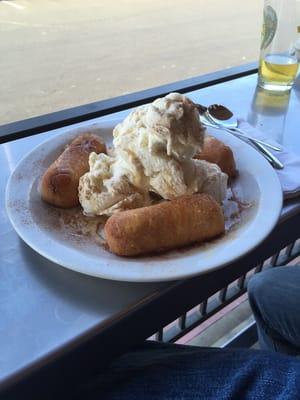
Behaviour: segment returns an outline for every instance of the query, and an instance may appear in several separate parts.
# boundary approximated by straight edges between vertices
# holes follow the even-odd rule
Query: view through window
[[[260,27],[262,20],[262,1],[218,0],[116,0],[0,0],[0,67],[1,97],[0,124],[7,123],[147,88],[257,60],[259,47]]]

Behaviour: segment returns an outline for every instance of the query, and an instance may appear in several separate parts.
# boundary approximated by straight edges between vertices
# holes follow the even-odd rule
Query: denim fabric
[[[213,399],[225,400],[230,399],[280,400],[300,398],[300,361],[295,358],[284,356],[274,353],[243,349],[225,349],[201,348],[188,346],[161,344],[147,341],[142,347],[122,356],[109,366],[82,388],[83,395],[79,394],[79,398],[83,399],[128,400],[167,400],[176,399],[180,400]]]
[[[253,276],[248,285],[248,291],[250,304],[256,320],[258,332],[259,342],[262,349],[273,350],[291,355],[296,355],[300,354],[300,266],[293,266],[291,267],[278,267],[263,272]]]

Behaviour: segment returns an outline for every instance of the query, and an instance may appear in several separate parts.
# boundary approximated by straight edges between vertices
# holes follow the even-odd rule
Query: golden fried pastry
[[[79,205],[78,190],[79,178],[89,170],[89,156],[91,152],[101,153],[102,152],[106,153],[106,147],[100,137],[89,133],[84,133],[72,141],[63,152],[50,166],[43,175],[40,188],[42,199],[52,205],[63,208],[71,208]]]
[[[237,173],[233,153],[229,146],[226,145],[222,142],[211,136],[205,136],[202,151],[196,154],[194,158],[207,161],[213,163],[217,164],[223,172],[227,174],[230,178],[234,178]]]
[[[171,201],[167,201],[151,206],[117,213],[110,217],[106,223],[104,230],[109,249],[114,253],[121,256],[133,256],[181,247],[196,242],[200,242],[211,239],[223,233],[225,229],[223,212],[219,204],[210,196],[206,194],[195,194],[188,196],[183,196]]]

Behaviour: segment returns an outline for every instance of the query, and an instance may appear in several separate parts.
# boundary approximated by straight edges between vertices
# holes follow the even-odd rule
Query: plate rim
[[[84,271],[82,267],[71,265],[66,261],[64,262],[53,254],[45,253],[45,250],[39,248],[38,244],[33,242],[26,235],[18,223],[18,218],[12,213],[12,209],[9,205],[9,196],[14,175],[17,173],[23,163],[29,158],[37,152],[39,148],[52,141],[58,138],[61,139],[66,135],[66,141],[79,134],[78,129],[74,128],[60,133],[41,142],[21,158],[12,172],[7,182],[5,194],[5,200],[6,212],[13,227],[21,239],[35,251],[47,259],[62,267],[87,275],[110,280],[132,282],[156,282],[171,281],[189,278],[219,269],[233,262],[246,255],[261,243],[269,234],[273,229],[278,221],[281,213],[283,201],[283,196],[280,181],[275,171],[261,155],[249,145],[236,138],[231,138],[230,140],[243,146],[247,146],[248,151],[256,153],[256,157],[259,157],[260,162],[264,163],[273,177],[273,183],[277,188],[278,195],[275,199],[276,206],[272,208],[278,210],[272,214],[272,221],[267,227],[260,230],[257,234],[256,240],[249,245],[241,254],[231,257],[226,261],[209,267],[204,271],[197,271],[186,273],[185,269],[181,272],[173,273],[172,276],[154,276],[148,277],[141,274],[137,277],[128,276],[123,277],[111,275],[110,273],[104,273],[88,272]],[[120,122],[119,118],[118,120],[109,119],[108,121],[99,121],[99,123],[93,123],[82,128],[86,130],[91,126],[98,126],[103,129],[103,122],[108,122],[109,125],[104,128],[112,130],[116,123]],[[128,258],[120,257],[118,260],[121,264],[128,263]],[[141,257],[141,263],[148,263],[148,260],[143,261]],[[167,261],[172,262],[172,258],[161,261]],[[216,132],[216,136],[220,136],[220,132]],[[227,136],[224,132],[221,136]],[[144,268],[141,264],[140,268]]]

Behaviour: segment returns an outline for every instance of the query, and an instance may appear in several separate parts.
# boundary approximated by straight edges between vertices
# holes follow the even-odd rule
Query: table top
[[[0,389],[28,370],[32,371],[53,355],[58,354],[80,341],[89,333],[106,329],[117,321],[128,316],[131,312],[165,293],[178,284],[178,282],[140,284],[108,281],[79,274],[60,267],[40,256],[28,247],[17,235],[11,225],[6,214],[4,196],[6,184],[10,174],[20,159],[35,146],[47,138],[61,132],[65,127],[37,135],[13,141],[0,145],[0,163],[2,172],[0,176],[0,208],[1,212],[0,229]],[[300,137],[299,133],[300,119],[299,107],[300,97],[300,85],[296,86],[289,96],[272,96],[256,89],[256,74],[232,80],[187,93],[194,101],[204,104],[220,103],[229,107],[238,115],[264,131],[288,148],[300,154]],[[283,210],[282,219],[299,212],[300,206],[298,200],[288,202]],[[100,117],[105,119],[126,116],[129,110],[117,114]],[[150,337],[157,327],[153,326],[148,332]],[[75,126],[88,124],[84,122]]]

